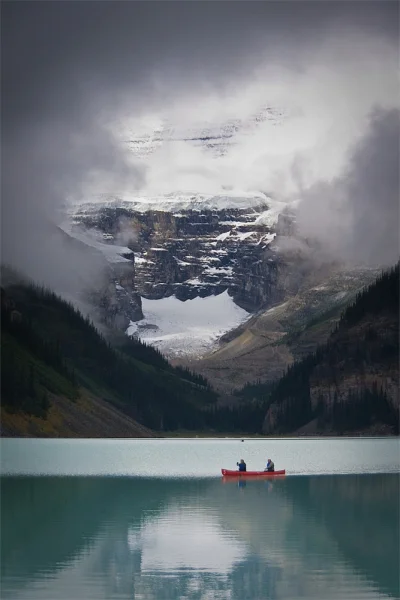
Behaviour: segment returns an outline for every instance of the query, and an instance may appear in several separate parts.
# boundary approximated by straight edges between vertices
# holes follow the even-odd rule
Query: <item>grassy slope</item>
[[[74,403],[66,396],[50,394],[51,405],[46,419],[19,411],[15,413],[8,410],[4,407],[1,408],[1,433],[3,437],[63,437],[92,438],[115,437],[122,438],[157,437],[157,434],[124,414],[108,402],[95,395],[85,388],[79,388],[79,397]]]

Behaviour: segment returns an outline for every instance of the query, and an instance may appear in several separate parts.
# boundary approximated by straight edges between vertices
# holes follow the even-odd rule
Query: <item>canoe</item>
[[[244,471],[240,472],[236,470],[221,469],[221,472],[224,477],[271,477],[285,475],[285,470],[280,470],[271,472],[265,471]]]

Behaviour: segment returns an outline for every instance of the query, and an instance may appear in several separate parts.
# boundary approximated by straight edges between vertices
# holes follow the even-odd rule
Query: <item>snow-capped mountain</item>
[[[134,310],[126,326],[129,334],[135,334],[150,343],[159,346],[167,355],[201,354],[213,347],[217,338],[242,322],[253,312],[264,306],[282,299],[289,284],[281,278],[282,262],[280,267],[274,244],[277,237],[290,234],[293,229],[293,216],[288,206],[268,198],[265,194],[213,195],[179,193],[153,197],[141,195],[107,197],[82,205],[74,210],[70,232],[102,252],[109,262],[131,262],[134,284],[134,294],[140,294],[144,319]],[[114,283],[118,292],[126,291],[124,282],[116,279]]]
[[[71,210],[70,233],[79,238],[90,236],[91,242],[110,262],[129,262],[133,277],[113,280],[117,295],[127,294],[140,297],[143,313],[137,310],[137,301],[133,301],[131,314],[125,308],[123,321],[126,331],[160,347],[167,355],[201,354],[209,350],[219,336],[240,324],[254,312],[284,300],[288,294],[296,292],[306,269],[308,248],[304,241],[294,244],[289,241],[296,235],[295,212],[296,204],[279,201],[261,190],[238,184],[227,157],[238,154],[237,142],[244,148],[256,139],[260,129],[282,125],[288,117],[283,111],[264,106],[247,119],[229,118],[225,122],[193,124],[189,127],[172,124],[166,120],[140,126],[124,138],[134,157],[149,168],[152,174],[149,186],[139,190],[99,193],[79,201]],[[177,173],[169,179],[169,151],[176,142],[180,150],[170,165]],[[205,162],[200,164],[186,162],[185,148],[193,159]],[[286,253],[277,253],[277,246],[286,240]],[[164,154],[154,159],[160,148],[164,148]],[[218,178],[219,169],[224,169],[225,177]],[[188,181],[193,182],[192,186],[177,186]],[[197,179],[197,171],[202,169],[201,177]]]
[[[362,269],[350,276],[338,266],[323,263],[320,250],[298,236],[296,224],[296,203],[286,204],[274,200],[261,193],[234,195],[213,195],[181,193],[151,196],[135,194],[128,196],[108,196],[76,207],[71,219],[70,233],[102,253],[113,266],[112,286],[117,300],[107,306],[106,315],[112,310],[125,316],[120,326],[127,332],[158,348],[170,358],[198,358],[218,349],[218,341],[223,336],[225,344],[230,338],[223,335],[239,326],[246,344],[266,344],[260,323],[270,307],[287,306],[292,307],[277,328],[284,330],[297,306],[296,299],[302,291],[311,289],[299,313],[308,315],[322,289],[324,293],[321,311],[341,303],[350,281],[356,289],[372,276]],[[250,378],[260,377],[262,364],[254,372],[246,366]],[[241,337],[237,353],[245,352]],[[206,375],[212,378],[213,368]],[[340,276],[331,278],[337,270]],[[296,327],[300,317],[296,314]]]
[[[130,285],[126,288],[127,277],[112,280],[117,297],[126,293],[141,297],[144,319],[137,309],[137,297],[133,300],[131,315],[124,302],[124,325],[129,332],[159,346],[167,354],[202,353],[210,349],[218,337],[238,325],[254,311],[282,298],[283,291],[279,281],[274,241],[278,233],[292,229],[293,220],[290,207],[259,190],[251,190],[230,179],[227,156],[238,151],[236,146],[258,134],[260,127],[280,125],[287,117],[283,110],[263,105],[246,118],[230,117],[224,121],[178,124],[167,118],[142,120],[133,124],[131,131],[125,123],[119,131],[120,139],[127,145],[133,157],[152,172],[150,186],[140,190],[101,193],[81,199],[71,210],[69,232],[102,252],[108,262],[130,265],[133,272]],[[201,179],[208,192],[201,191],[196,173],[198,167],[214,173],[213,177]],[[163,185],[166,169],[171,156],[175,175]],[[227,168],[226,184],[214,174]],[[193,171],[193,186],[188,189],[187,183]],[[186,163],[185,148],[194,162]],[[183,183],[185,187],[174,187],[175,183]],[[155,154],[164,151],[160,159]],[[204,312],[209,317],[199,317]]]

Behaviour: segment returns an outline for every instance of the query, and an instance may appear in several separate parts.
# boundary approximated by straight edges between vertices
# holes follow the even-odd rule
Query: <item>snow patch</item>
[[[264,312],[265,315],[270,314],[276,311],[276,310],[280,310],[285,307],[288,303],[288,301],[285,302],[278,305],[276,305]]]
[[[251,232],[239,233],[238,232],[237,236],[240,241],[242,241],[246,239],[251,236],[256,235],[256,232],[252,231]]]
[[[229,231],[224,233],[223,233],[217,236],[216,239],[216,240],[223,241],[228,237],[229,237],[231,232]]]
[[[276,236],[276,233],[267,233],[269,234],[265,234],[259,241],[258,244],[263,243],[268,244],[272,242]]]
[[[257,225],[262,225],[270,227],[276,225],[279,215],[282,211],[285,206],[285,203],[277,202],[275,206],[263,212],[256,218],[255,223]]]
[[[219,225],[225,225],[229,226],[233,228],[238,227],[240,227],[244,225],[249,225],[251,226],[255,224],[256,223],[252,223],[246,224],[241,221],[220,221]]]
[[[135,264],[143,264],[148,263],[155,264],[153,263],[155,262],[135,254]]]
[[[193,266],[193,263],[188,262],[180,260],[178,257],[175,256],[173,257],[179,266]]]
[[[208,267],[204,270],[204,274],[223,275],[232,275],[233,273],[233,268],[231,267],[218,267],[220,268],[214,267]]]

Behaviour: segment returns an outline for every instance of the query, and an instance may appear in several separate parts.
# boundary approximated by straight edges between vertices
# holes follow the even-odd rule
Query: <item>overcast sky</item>
[[[56,259],[46,265],[48,251],[36,252],[43,215],[53,220],[67,197],[76,197],[96,181],[98,191],[141,189],[208,188],[266,189],[281,200],[303,199],[303,222],[308,222],[306,210],[317,202],[321,216],[306,233],[324,235],[323,228],[330,227],[329,210],[353,216],[348,227],[339,226],[336,236],[351,255],[353,246],[372,237],[375,250],[367,260],[390,262],[397,257],[398,177],[394,171],[398,162],[398,40],[398,2],[351,2],[227,2],[72,2],[3,1],[1,31],[2,219],[2,258],[28,267],[35,275],[51,281],[51,272],[58,269]],[[244,138],[226,158],[215,164],[206,153],[195,150],[155,155],[147,165],[132,159],[120,137],[125,127],[151,118],[165,118],[186,126],[205,118],[220,120],[226,115],[244,117],[267,102],[296,115],[275,133],[261,127],[254,139]],[[363,202],[365,186],[353,183],[374,176],[374,196]],[[377,215],[386,227],[370,229]],[[354,210],[361,215],[368,209],[369,218],[354,219]],[[375,147],[377,143],[387,149],[390,142],[390,156]],[[374,154],[362,148],[372,142],[375,146]],[[315,191],[325,185],[321,198]]]

